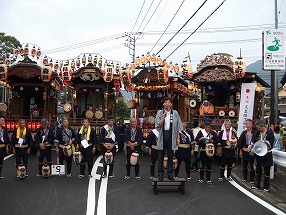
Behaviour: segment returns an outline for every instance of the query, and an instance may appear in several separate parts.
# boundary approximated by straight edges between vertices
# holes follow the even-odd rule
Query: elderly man
[[[56,150],[56,152],[59,156],[59,164],[62,165],[63,165],[63,161],[65,160],[67,164],[67,177],[70,178],[72,177],[71,171],[72,167],[72,149],[76,135],[74,131],[74,130],[69,127],[69,121],[67,117],[64,117],[62,121],[62,127],[59,129],[58,129],[55,140]]]
[[[41,121],[41,126],[37,131],[35,137],[35,144],[38,149],[40,153],[40,154],[38,162],[39,171],[37,175],[38,177],[42,176],[42,169],[43,165],[44,157],[46,157],[47,163],[50,168],[51,168],[52,163],[51,156],[51,145],[53,144],[54,140],[54,136],[53,131],[52,129],[48,127],[48,120],[45,118],[44,117]]]
[[[255,143],[258,141],[264,141],[267,146],[268,151],[267,152],[264,156],[261,156],[255,155],[257,164],[256,169],[256,185],[251,187],[253,188],[251,189],[260,189],[260,186],[262,174],[262,167],[264,170],[264,192],[269,192],[269,191],[270,169],[273,164],[272,147],[273,149],[274,139],[274,134],[272,130],[268,129],[267,128],[264,120],[257,120],[255,124],[258,131],[256,134],[254,139]],[[249,146],[250,150],[254,145],[253,143]]]
[[[96,136],[95,131],[90,125],[90,121],[86,117],[83,121],[83,124],[79,131],[78,131],[76,144],[76,149],[80,151],[82,155],[82,159],[80,163],[80,171],[79,178],[83,178],[85,173],[86,165],[87,162],[88,172],[88,178],[92,177],[91,173],[93,165],[93,156],[95,152],[96,148]]]
[[[111,114],[107,116],[108,122],[105,126],[103,126],[101,130],[100,135],[98,138],[98,143],[102,145],[101,150],[101,154],[104,156],[106,152],[112,152],[113,154],[113,159],[111,163],[109,164],[106,163],[105,159],[103,159],[103,171],[102,178],[106,178],[107,176],[107,165],[109,165],[109,173],[108,177],[112,179],[116,178],[115,177],[113,173],[114,161],[114,157],[116,153],[116,145],[118,142],[119,138],[119,134],[118,129],[114,124],[114,118]]]
[[[137,126],[137,119],[133,117],[133,118],[130,119],[130,124],[126,129],[124,135],[124,141],[126,144],[127,155],[126,156],[126,169],[127,173],[124,179],[129,179],[130,177],[131,164],[130,161],[131,155],[133,152],[137,152],[139,155],[141,151],[141,145],[143,142],[143,138],[142,131],[141,127]],[[135,177],[138,181],[140,179],[139,172],[139,162],[137,162],[135,166]]]
[[[30,155],[30,149],[33,144],[33,141],[31,131],[27,128],[26,127],[26,123],[24,119],[20,119],[18,122],[19,125],[17,129],[13,132],[11,141],[13,153],[15,154],[16,162],[16,168],[21,165],[21,162],[26,168],[26,173],[25,177],[28,177],[27,171],[28,157],[29,153]]]
[[[165,97],[162,101],[164,109],[157,112],[155,123],[155,127],[159,129],[159,133],[157,145],[158,155],[158,178],[161,182],[164,177],[164,172],[163,161],[165,152],[167,151],[168,160],[167,165],[167,171],[168,179],[174,181],[173,170],[173,157],[174,151],[178,149],[177,143],[177,139],[179,134],[179,131],[183,130],[181,119],[177,111],[172,109],[172,102],[169,97]]]

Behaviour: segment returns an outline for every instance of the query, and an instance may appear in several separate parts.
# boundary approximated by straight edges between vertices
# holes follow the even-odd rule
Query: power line
[[[152,1],[143,19],[141,23],[136,32],[137,34],[138,32],[146,18],[149,12],[151,7],[152,7],[154,0],[152,0]]]
[[[182,45],[203,45],[220,44],[237,43],[252,42],[256,42],[261,41],[261,38],[251,38],[247,39],[231,40],[220,41],[216,41],[200,42],[185,43]],[[153,43],[145,43],[143,44],[137,46],[152,46]],[[178,46],[182,43],[170,43],[167,45],[172,46]],[[158,43],[158,45],[162,45],[165,43]]]
[[[142,30],[142,33],[144,31],[146,27],[149,23],[153,16],[157,10],[162,1],[163,0],[160,0],[156,7],[154,11],[150,17],[148,21]]]
[[[183,0],[176,12],[171,20],[165,29],[163,33],[162,33],[160,37],[150,51],[151,53],[155,47],[161,39],[171,24],[178,12],[181,8],[181,7],[185,1],[186,0]]]
[[[264,24],[262,25],[257,25],[241,26],[227,27],[217,28],[213,28],[201,29],[196,32],[199,33],[211,33],[228,32],[244,31],[257,30],[262,30],[266,28],[266,27],[271,28],[273,28],[273,24]],[[145,36],[146,35],[158,35],[162,34],[162,31],[150,31],[148,32],[143,32]],[[180,34],[188,34],[194,31],[196,29],[190,29],[188,30],[183,30],[178,33]],[[165,34],[172,34],[177,31],[175,30],[169,30],[171,31],[166,31]],[[283,25],[279,25],[282,27],[286,26],[285,24],[281,24]]]
[[[163,47],[158,51],[156,55],[158,55],[171,41],[187,24],[196,14],[203,6],[207,1],[208,0],[205,0],[201,5],[193,14],[180,29],[175,33]]]
[[[80,48],[97,44],[107,42],[113,40],[114,40],[123,35],[125,34],[121,33],[119,34],[117,34],[101,38],[94,40],[92,40],[84,42],[74,44],[57,48],[47,50],[43,51],[48,54],[56,53],[61,52],[67,51],[69,50],[76,49]]]
[[[143,8],[146,0],[144,0],[143,4],[142,5],[139,13],[133,27],[131,31],[132,33],[134,29],[141,14]]]
[[[168,55],[165,59],[167,59],[169,57],[183,45],[196,31],[210,18],[219,8],[223,5],[226,0],[223,0],[212,12],[197,28],[182,42],[179,46]]]

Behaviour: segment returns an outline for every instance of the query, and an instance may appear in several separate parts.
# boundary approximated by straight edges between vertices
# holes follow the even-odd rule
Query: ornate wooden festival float
[[[245,62],[240,56],[233,62],[230,55],[225,53],[219,53],[217,54],[212,54],[205,57],[197,66],[197,71],[190,80],[192,82],[198,87],[200,95],[199,95],[201,102],[193,106],[191,114],[193,119],[203,120],[207,118],[211,120],[216,129],[220,129],[222,123],[225,118],[231,119],[234,123],[235,128],[239,114],[240,96],[242,83],[256,83],[256,92],[254,106],[254,120],[261,117],[262,99],[263,101],[265,90],[263,89],[270,87],[267,83],[260,78],[255,72],[246,72],[246,67]]]
[[[57,109],[57,94],[62,85],[62,81],[57,72],[61,68],[57,61],[48,58],[42,55],[41,49],[37,46],[32,44],[24,44],[21,48],[15,49],[13,54],[3,62],[0,63],[0,84],[6,87],[5,89],[7,93],[7,100],[0,103],[0,110],[1,114],[7,117],[6,124],[8,131],[13,131],[17,126],[18,119],[21,118],[26,119],[28,127],[34,132],[40,125],[39,121],[42,117],[46,117],[50,119],[56,119]]]
[[[178,111],[182,119],[190,121],[190,116],[191,110],[190,103],[190,99],[196,97],[194,90],[188,88],[188,83],[184,80],[185,76],[192,76],[192,70],[183,70],[186,72],[181,76],[179,76],[180,66],[177,64],[173,65],[172,63],[169,64],[161,59],[160,56],[150,55],[148,52],[147,56],[143,55],[121,70],[121,78],[126,90],[133,92],[133,99],[127,102],[128,107],[131,109],[136,109],[136,117],[139,118],[138,114],[140,110],[145,104],[148,108],[147,113],[148,116],[141,123],[143,130],[144,137],[148,136],[148,130],[154,127],[156,112],[163,107],[161,100],[167,96],[171,98],[173,102],[173,108]]]
[[[106,119],[107,115],[115,115],[116,97],[116,93],[120,93],[120,76],[119,78],[120,63],[116,61],[105,60],[100,54],[88,53],[79,55],[76,59],[68,60],[64,62],[60,74],[64,83],[71,90],[72,100],[69,102],[65,103],[64,108],[65,113],[72,119],[71,123],[75,130],[78,131],[84,117],[89,118],[96,131],[96,134],[99,135],[100,127],[106,124]]]

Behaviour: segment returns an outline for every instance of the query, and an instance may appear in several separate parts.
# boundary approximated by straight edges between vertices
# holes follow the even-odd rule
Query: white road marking
[[[265,201],[256,196],[252,193],[247,190],[241,186],[236,182],[233,180],[234,181],[229,181],[230,183],[231,184],[236,188],[255,201],[263,206],[276,214],[281,215],[285,215],[285,213],[277,208],[273,206]],[[225,170],[225,177],[227,177],[226,172]]]
[[[87,200],[87,206],[86,215],[94,215],[95,213],[95,195],[96,197],[95,188],[96,180],[100,180],[100,175],[96,174],[97,170],[98,167],[102,167],[102,165],[100,162],[102,158],[102,156],[100,155],[95,162],[91,173],[92,177],[92,178],[89,179],[88,195]]]
[[[7,156],[3,159],[6,160],[13,156],[15,154],[11,154]]]
[[[97,215],[106,215],[106,203],[107,187],[108,181],[109,169],[109,165],[107,165],[107,176],[106,178],[102,178],[101,180],[101,184],[100,188],[98,201],[97,208]]]

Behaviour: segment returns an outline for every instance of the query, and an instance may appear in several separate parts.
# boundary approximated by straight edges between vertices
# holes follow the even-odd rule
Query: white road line
[[[95,211],[95,195],[96,197],[95,188],[96,180],[100,180],[100,175],[97,174],[97,168],[102,166],[102,163],[101,165],[100,161],[102,158],[102,156],[100,155],[95,162],[91,173],[92,177],[92,178],[89,179],[88,195],[87,200],[87,206],[86,215],[94,215]]]
[[[4,160],[6,160],[13,156],[15,154],[11,154],[5,157],[4,156]]]
[[[263,206],[276,214],[281,215],[285,215],[285,213],[277,208],[273,206],[265,201],[256,196],[252,193],[247,190],[238,184],[237,182],[233,181],[229,181],[233,186],[239,190],[252,199]],[[225,178],[226,176],[226,171],[225,173]]]
[[[97,215],[106,215],[106,203],[107,187],[108,182],[109,168],[109,164],[107,167],[107,177],[102,179],[101,181],[101,185],[100,188],[98,201],[97,208]]]

